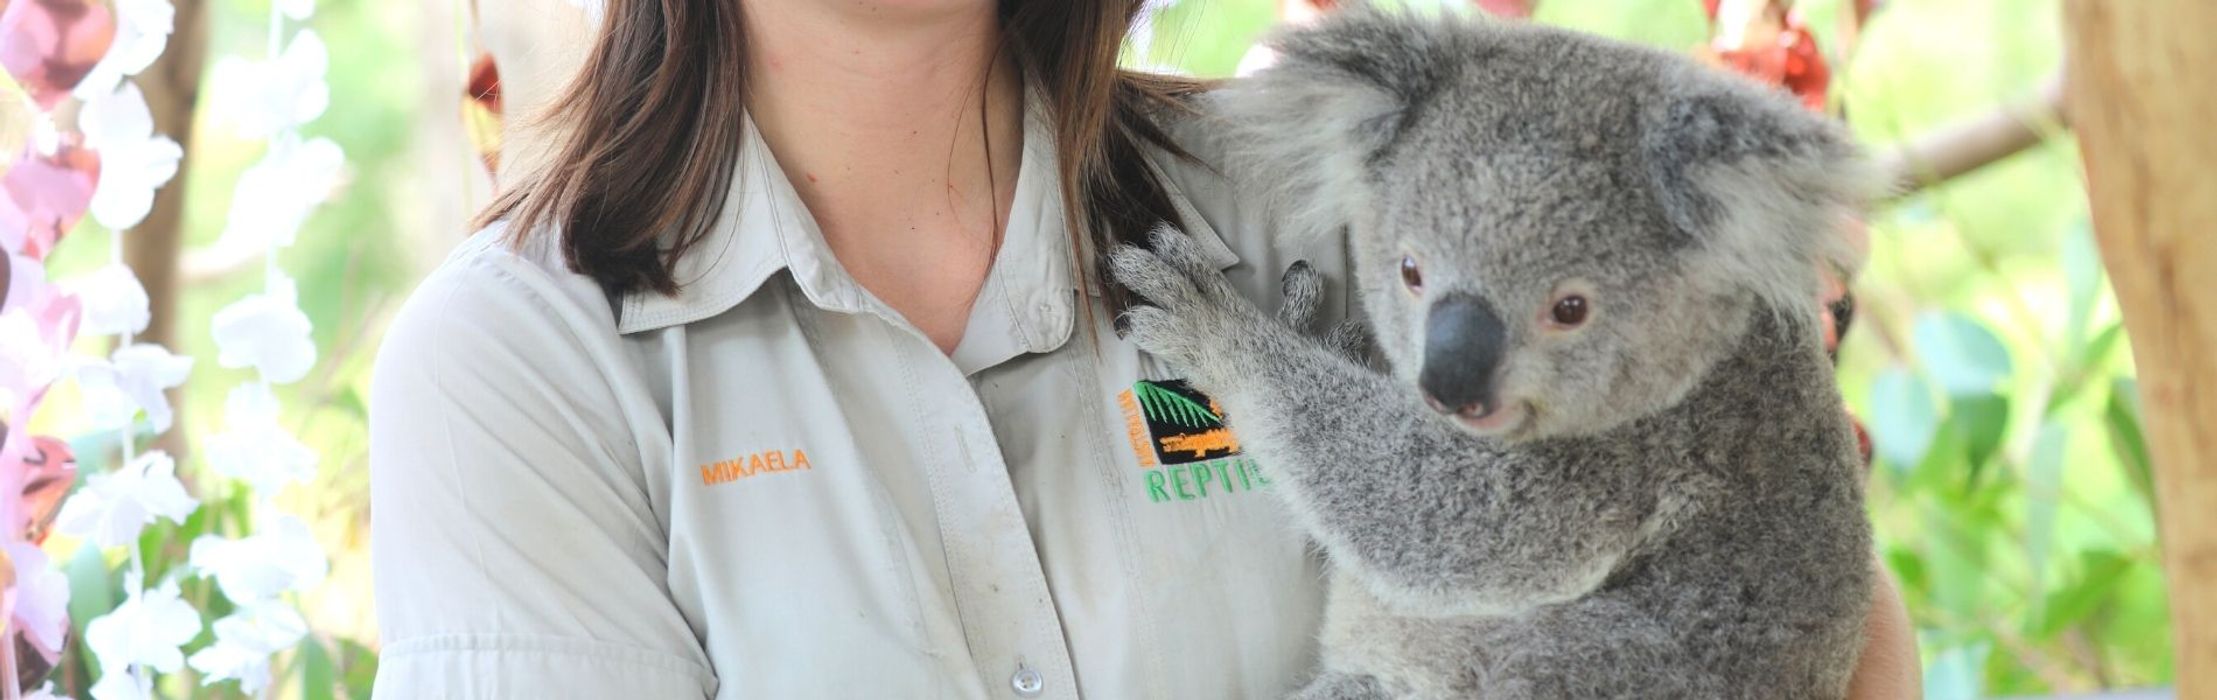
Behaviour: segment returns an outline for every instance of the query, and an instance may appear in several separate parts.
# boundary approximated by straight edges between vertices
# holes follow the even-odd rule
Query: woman
[[[378,688],[388,697],[1277,697],[1311,673],[1321,601],[1317,562],[1271,500],[1268,482],[1200,397],[1112,332],[1119,293],[1101,280],[1092,256],[1109,240],[1134,240],[1158,220],[1180,221],[1251,296],[1271,304],[1279,272],[1299,258],[1341,275],[1344,250],[1286,248],[1210,169],[1206,127],[1180,117],[1177,102],[1195,86],[1115,72],[1118,43],[1139,3],[952,0],[618,0],[554,119],[559,145],[486,215],[492,222],[424,282],[387,337],[373,388],[372,455],[377,590],[385,639]],[[1884,595],[1865,667],[1875,698],[1914,693],[1900,603]]]

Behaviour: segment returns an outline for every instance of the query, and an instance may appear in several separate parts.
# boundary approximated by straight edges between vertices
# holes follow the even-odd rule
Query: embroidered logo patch
[[[796,449],[790,451],[770,450],[749,454],[700,466],[701,479],[704,485],[714,485],[747,478],[769,473],[808,470],[812,468],[804,450]]]
[[[1270,484],[1257,464],[1245,457],[1237,437],[1226,425],[1224,413],[1214,400],[1191,388],[1184,380],[1140,380],[1117,396],[1126,421],[1127,436],[1141,469],[1150,502],[1188,501],[1250,490]]]

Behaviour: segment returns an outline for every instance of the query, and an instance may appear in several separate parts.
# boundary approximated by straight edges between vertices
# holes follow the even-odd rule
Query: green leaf
[[[1980,671],[1989,652],[1989,647],[1982,643],[1943,650],[1934,655],[1933,662],[1924,669],[1924,697],[1928,700],[1977,700],[1983,696]]]
[[[2080,359],[2083,364],[2088,365],[2098,364],[2106,359],[2112,348],[2123,335],[2124,328],[2122,323],[2113,323],[2100,333],[2086,346]]]
[[[1931,445],[1938,420],[1938,407],[1927,384],[1918,376],[1900,367],[1891,367],[1879,373],[1870,390],[1869,429],[1872,435],[1874,451],[1898,470],[1907,470],[1919,462]]]
[[[1914,465],[1907,483],[1915,490],[1934,492],[1944,498],[1956,497],[1973,492],[1959,478],[1972,472],[1967,467],[1967,447],[1961,430],[1951,424],[1943,423],[1936,430],[1925,452]]]
[[[1888,568],[1894,575],[1905,595],[1925,594],[1931,585],[1929,570],[1922,555],[1914,550],[1903,547],[1892,547],[1887,550],[1884,556]]]
[[[2068,441],[2068,428],[2059,422],[2049,422],[2042,426],[2036,439],[2026,472],[2023,500],[2025,507],[2025,544],[2029,570],[2037,584],[2044,580],[2047,560],[2054,530],[2054,519],[2060,497],[2064,459]]]
[[[1950,395],[1975,395],[1993,392],[2011,374],[2012,364],[2009,352],[1999,338],[1977,319],[1959,312],[1944,311],[1922,313],[1914,324],[1913,337],[1919,360],[1935,382]]]
[[[2122,377],[2113,381],[2109,400],[2103,414],[2112,447],[2126,471],[2128,480],[2152,511],[2154,503],[2153,494],[2152,465],[2143,433],[2139,397],[2134,378]]]
[[[2062,237],[2061,261],[2069,293],[2069,313],[2065,328],[2066,343],[2074,347],[2083,338],[2094,307],[2100,296],[2103,274],[2102,261],[2088,222],[2080,221]]]
[[[344,412],[360,420],[367,420],[366,404],[356,386],[347,385],[333,398],[333,403]]]
[[[2004,396],[1989,394],[1959,397],[1951,401],[1949,423],[1963,441],[1969,471],[1966,481],[1966,487],[1976,487],[1986,464],[2004,440],[2009,413],[2009,400]]]
[[[2130,559],[2108,550],[2096,550],[2082,553],[2080,569],[2071,583],[2048,596],[2043,606],[2036,634],[2043,639],[2050,639],[2074,626],[2085,622],[2107,602],[2134,565]]]
[[[328,652],[317,637],[311,635],[303,639],[297,651],[299,658],[296,662],[301,668],[302,697],[306,700],[332,700],[337,686],[333,664]]]
[[[2114,347],[2124,334],[2122,323],[2112,323],[2084,345],[2072,347],[2068,353],[2069,358],[2061,380],[2049,397],[2043,415],[2050,415],[2081,393],[2088,382],[2103,366]]]
[[[71,595],[67,608],[74,630],[73,643],[82,646],[84,624],[113,610],[117,604],[114,593],[120,586],[116,574],[108,565],[99,547],[87,544],[80,546],[65,567]],[[98,659],[89,652],[78,654],[93,675],[99,673]]]
[[[339,661],[342,677],[342,685],[346,689],[348,697],[357,700],[368,700],[372,695],[378,664],[377,652],[352,639],[337,639],[339,650]]]

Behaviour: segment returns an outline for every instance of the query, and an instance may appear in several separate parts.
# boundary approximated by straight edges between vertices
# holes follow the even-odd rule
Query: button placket
[[[910,377],[921,391],[912,393],[923,425],[939,425],[942,437],[952,437],[951,449],[936,450],[929,464],[935,484],[935,497],[953,593],[974,663],[986,684],[1006,683],[1023,698],[1046,695],[1074,697],[1076,692],[1067,645],[1035,546],[996,439],[992,438],[990,416],[967,376],[942,355],[934,363],[909,354]]]

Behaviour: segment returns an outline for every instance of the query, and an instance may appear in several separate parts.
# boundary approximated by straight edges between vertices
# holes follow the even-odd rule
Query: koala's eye
[[[1589,302],[1585,297],[1575,294],[1562,297],[1556,301],[1550,312],[1550,318],[1557,325],[1563,327],[1574,327],[1583,323],[1586,319],[1589,312]]]
[[[1418,264],[1413,257],[1404,255],[1400,263],[1400,274],[1405,287],[1412,292],[1420,292],[1423,285],[1422,275]]]

